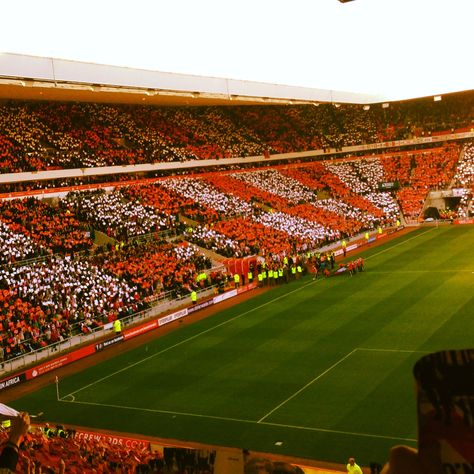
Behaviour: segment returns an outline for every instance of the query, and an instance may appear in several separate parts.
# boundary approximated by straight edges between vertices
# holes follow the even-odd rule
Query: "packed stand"
[[[238,258],[243,257],[250,254],[250,247],[248,252],[245,252],[245,246],[243,249],[237,241],[230,238],[225,235],[218,232],[210,226],[202,226],[198,225],[188,230],[186,234],[186,239],[201,247],[208,249],[214,252],[229,258],[233,257]]]
[[[442,102],[435,102],[424,99],[390,104],[389,109],[373,105],[366,111],[359,105],[339,104],[266,106],[230,107],[160,107],[82,103],[32,102],[8,102],[0,105],[0,168],[3,173],[68,168],[97,167],[235,157],[260,156],[270,153],[298,152],[317,149],[340,149],[346,146],[374,143],[469,129],[472,123],[474,97],[472,93],[445,95]]]
[[[123,240],[139,235],[158,232],[173,227],[174,223],[173,216],[160,213],[154,207],[143,205],[138,202],[125,201],[124,195],[120,190],[109,192],[98,190],[99,191],[74,192],[68,193],[62,204],[81,219],[88,222],[97,229],[116,239]]]
[[[305,186],[300,182],[294,179],[280,173],[275,169],[270,169],[266,170],[259,170],[251,172],[235,173],[231,175],[233,178],[241,180],[251,185],[269,193],[274,194],[285,199],[291,203],[314,202],[317,198],[315,191]]]
[[[426,197],[431,190],[439,190],[449,186],[454,175],[460,152],[458,144],[451,144],[441,148],[436,148],[419,152],[406,152],[394,155],[380,157],[388,181],[396,182],[398,186],[403,186],[396,193],[399,204],[405,217],[416,219],[422,210]]]
[[[118,251],[112,251],[94,256],[93,262],[100,267],[137,289],[137,301],[150,300],[154,296],[164,293],[171,292],[173,298],[178,298],[200,288],[197,277],[201,272],[212,267],[212,261],[200,253],[196,247],[183,242],[177,245],[160,240],[156,240],[142,244],[133,243],[120,247]],[[203,283],[212,284],[206,278]]]
[[[127,282],[116,277],[85,260],[78,260],[68,256],[64,257],[54,256],[49,260],[21,266],[5,266],[0,269],[0,288],[7,296],[15,298],[7,307],[12,307],[13,317],[9,317],[7,321],[15,323],[13,327],[9,325],[3,328],[3,345],[10,337],[14,337],[12,353],[22,340],[24,353],[43,347],[43,340],[48,344],[55,342],[50,340],[51,325],[58,325],[68,332],[73,324],[78,332],[88,333],[94,329],[121,316],[138,311],[140,305],[136,286],[130,286]]]
[[[463,150],[462,157],[458,164],[454,178],[456,186],[462,186],[461,196],[457,211],[458,217],[463,218],[469,217],[469,206],[471,205],[474,193],[474,143],[469,143]]]
[[[37,247],[33,240],[24,234],[13,231],[11,227],[0,220],[0,265],[8,263],[15,263],[15,262],[33,258],[41,254],[41,248]]]
[[[215,173],[206,175],[203,179],[221,192],[225,193],[229,193],[253,205],[258,205],[264,209],[270,209],[274,208],[279,209],[288,205],[287,199],[266,191],[248,182],[248,180],[237,179],[237,177],[232,174]]]
[[[219,218],[216,210],[208,206],[199,203],[186,195],[160,185],[161,181],[151,184],[135,185],[122,188],[121,192],[126,199],[134,202],[138,202],[144,205],[153,207],[159,213],[174,219],[175,225],[181,215],[202,223],[215,221]]]
[[[214,209],[217,213],[217,218],[222,219],[242,215],[247,216],[252,214],[252,205],[243,200],[230,194],[221,192],[201,179],[179,178],[162,180],[161,185],[167,189],[192,199],[201,205]]]
[[[80,474],[87,472],[93,472],[99,474],[168,474],[173,472],[210,474],[214,472],[214,465],[216,454],[215,450],[185,448],[166,446],[152,448],[151,443],[141,440],[126,445],[121,443],[115,444],[109,441],[109,437],[100,433],[92,434],[57,424],[31,425],[30,416],[24,412],[19,414],[9,423],[12,427],[0,430],[0,441],[3,445],[2,454],[2,472],[29,474],[39,473]]]
[[[326,168],[333,173],[355,194],[361,195],[375,207],[381,210],[386,220],[394,220],[398,217],[399,211],[397,203],[389,192],[385,192],[379,191],[380,185],[386,181],[383,167],[378,159],[363,159],[357,160],[343,161],[325,164]]]
[[[238,217],[216,223],[212,229],[217,232],[238,243],[240,247],[242,256],[259,254],[265,257],[272,255],[280,255],[289,254],[297,248],[301,246],[301,240],[297,237],[292,237],[284,230],[268,227],[272,224],[266,220],[263,222],[257,222],[250,218]]]
[[[32,256],[57,253],[71,253],[89,249],[92,245],[88,226],[77,219],[76,215],[69,210],[60,207],[47,204],[37,199],[31,197],[26,199],[6,200],[0,200],[0,221],[9,228],[12,233],[26,235],[25,239],[16,239],[19,244],[19,248],[17,253],[21,254],[26,238],[35,243],[35,250]]]
[[[457,166],[456,171],[454,177],[456,185],[472,189],[474,186],[474,143],[470,143],[464,147],[462,153],[462,157]]]

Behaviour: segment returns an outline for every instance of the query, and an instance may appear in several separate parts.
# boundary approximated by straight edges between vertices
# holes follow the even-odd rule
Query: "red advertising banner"
[[[109,444],[114,446],[118,446],[129,449],[141,448],[142,449],[149,449],[150,445],[150,441],[114,435],[95,432],[86,431],[81,429],[76,429],[76,433],[75,438],[82,440],[92,440],[100,442]]]
[[[460,219],[455,219],[453,222],[453,224],[474,224],[474,218],[464,218]]]
[[[25,371],[26,379],[29,380],[36,377],[44,374],[51,371],[64,366],[70,363],[92,354],[96,352],[95,345],[91,345],[77,350],[70,353],[44,363],[32,368]]]
[[[127,340],[155,329],[158,327],[158,323],[156,319],[152,321],[148,322],[123,332],[124,339]]]
[[[241,294],[257,287],[257,283],[256,282],[252,282],[254,283],[248,284],[246,285],[237,289],[237,294]]]

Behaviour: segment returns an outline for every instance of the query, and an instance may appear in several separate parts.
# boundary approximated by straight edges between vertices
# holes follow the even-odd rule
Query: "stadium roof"
[[[0,54],[0,99],[84,101],[104,102],[141,103],[160,105],[213,105],[288,104],[329,102],[334,103],[358,103],[362,104],[380,102],[384,98],[373,95],[290,86],[181,74],[176,74],[47,58],[8,54]]]
[[[71,2],[25,0],[21,2],[7,2],[2,10],[3,23],[0,32],[0,51],[18,54],[23,67],[5,72],[5,64],[11,65],[11,55],[0,54],[0,76],[34,80],[34,88],[22,87],[22,94],[42,88],[34,76],[25,74],[26,62],[49,61],[54,85],[63,84],[61,74],[68,77],[67,82],[101,87],[112,85],[109,79],[121,77],[120,87],[133,89],[138,76],[146,83],[149,94],[144,101],[195,103],[254,97],[257,103],[274,103],[270,99],[275,98],[317,101],[368,103],[399,100],[474,89],[474,63],[470,60],[472,43],[471,26],[474,10],[473,0],[457,0],[451,3],[441,0],[363,0],[343,4],[335,0],[300,0],[293,2],[278,0],[246,0],[222,2],[216,0],[159,2],[147,0],[84,0],[73,8]],[[61,97],[61,87],[43,87],[43,93]],[[140,91],[121,95],[123,101],[136,101]],[[107,92],[96,88],[94,100],[107,100]],[[164,93],[177,85],[179,94],[172,99]],[[70,91],[73,97],[88,92],[77,89]]]

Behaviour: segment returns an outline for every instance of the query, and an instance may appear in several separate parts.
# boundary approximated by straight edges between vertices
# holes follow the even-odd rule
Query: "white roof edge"
[[[82,62],[70,60],[25,55],[10,53],[0,53],[0,77],[15,78],[53,82],[77,83],[117,87],[122,87],[183,92],[192,92],[212,94],[230,98],[234,96],[292,100],[300,101],[360,104],[371,104],[387,101],[386,96],[363,94],[353,92],[329,90],[258,82],[156,71]]]

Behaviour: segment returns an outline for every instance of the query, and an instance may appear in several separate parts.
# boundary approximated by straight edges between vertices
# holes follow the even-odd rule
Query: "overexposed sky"
[[[474,89],[474,0],[357,0],[344,4],[335,0],[95,0],[6,0],[1,6],[0,52],[18,53],[178,73],[182,73],[383,95],[393,100],[463,90]]]

